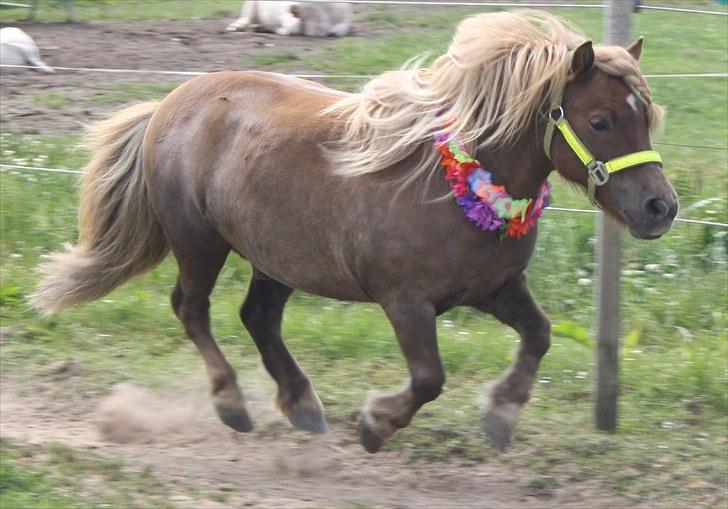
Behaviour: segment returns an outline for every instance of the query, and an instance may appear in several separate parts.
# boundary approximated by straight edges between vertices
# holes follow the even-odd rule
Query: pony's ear
[[[574,50],[571,65],[570,72],[572,76],[577,77],[589,71],[593,67],[595,58],[594,55],[594,51],[592,45],[592,41],[586,41]]]
[[[640,37],[628,47],[626,49],[635,60],[639,60],[641,55],[644,37],[640,36]]]

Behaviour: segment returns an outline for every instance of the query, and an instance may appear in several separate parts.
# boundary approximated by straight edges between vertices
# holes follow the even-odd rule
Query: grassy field
[[[85,509],[125,507],[151,507],[166,509],[175,507],[168,500],[170,494],[149,469],[136,472],[130,471],[120,460],[101,458],[89,452],[81,451],[58,444],[30,445],[0,439],[0,505],[4,508],[19,508]]]
[[[648,243],[627,239],[624,253],[619,428],[615,436],[597,433],[592,424],[594,285],[594,216],[549,212],[542,220],[538,249],[528,270],[530,285],[554,323],[553,346],[542,364],[531,404],[525,409],[512,452],[498,460],[531,473],[533,490],[544,493],[566,483],[593,481],[635,501],[665,507],[724,507],[726,502],[728,399],[728,231],[718,228],[678,223],[664,239]],[[35,268],[43,255],[76,238],[76,183],[73,175],[3,171],[0,177],[0,317],[5,334],[0,361],[3,376],[41,377],[56,362],[71,358],[85,369],[78,391],[101,395],[116,382],[131,380],[161,388],[202,370],[202,363],[168,306],[168,296],[177,274],[171,259],[143,278],[126,285],[104,299],[49,319],[29,310],[24,302],[36,282]],[[374,305],[352,305],[296,293],[287,308],[283,329],[289,346],[313,380],[333,423],[349,421],[370,391],[397,388],[407,374],[384,314]],[[449,376],[445,393],[389,444],[414,456],[435,461],[496,462],[479,433],[479,399],[484,382],[500,375],[511,361],[517,335],[490,318],[463,308],[444,314],[438,322],[442,355]],[[681,217],[728,222],[728,115],[726,79],[651,79],[655,99],[668,107],[667,127],[655,142],[681,198]],[[438,53],[445,47],[457,20],[470,10],[445,10],[409,15],[381,8],[366,19],[398,30],[369,40],[346,38],[331,47],[328,56],[305,64],[327,73],[372,74],[395,67],[420,52]],[[144,487],[144,480],[107,460],[85,456],[70,463],[64,449],[39,451],[26,444],[2,442],[0,495],[9,508],[29,506],[27,492],[35,493],[36,507],[86,507],[82,486],[61,490],[70,475],[67,463],[98,470],[113,488],[113,478]],[[725,18],[650,12],[636,16],[636,31],[647,36],[642,68],[648,74],[728,71],[728,32]],[[222,273],[212,298],[214,331],[245,385],[247,374],[259,368],[258,354],[236,317],[251,274],[246,263],[231,257]],[[88,154],[76,149],[78,134],[50,137],[19,135],[10,127],[0,135],[0,163],[81,168]],[[215,17],[222,10],[236,11],[240,2],[163,2],[179,8],[127,9],[125,2],[76,2],[82,19],[190,18],[190,11]],[[602,33],[599,11],[558,10],[591,34]],[[556,206],[586,208],[587,200],[555,179]],[[152,83],[117,87],[126,100],[168,90]],[[255,61],[262,68],[283,69],[299,56],[285,52]],[[62,107],[62,98],[50,92],[34,99],[47,108]],[[142,505],[164,499],[164,494],[147,486]],[[103,497],[122,505],[111,488]],[[207,7],[192,11],[190,3]]]

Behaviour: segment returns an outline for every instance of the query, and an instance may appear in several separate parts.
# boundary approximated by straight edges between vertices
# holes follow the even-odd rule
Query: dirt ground
[[[80,24],[52,23],[14,23],[34,38],[40,50],[41,58],[51,67],[164,70],[169,71],[211,71],[255,68],[252,57],[271,53],[292,52],[303,58],[314,57],[335,41],[330,38],[283,37],[273,34],[245,32],[225,32],[226,19],[168,22],[104,22]],[[0,71],[0,122],[3,129],[34,134],[52,134],[69,130],[80,130],[83,124],[101,118],[118,109],[123,102],[100,102],[93,97],[95,93],[114,91],[114,85],[134,83],[178,84],[191,77],[153,74],[139,74],[83,73],[59,70],[54,74],[26,73],[16,74],[6,67]],[[49,108],[35,99],[42,93],[61,94],[69,99]],[[362,21],[358,23],[354,37],[367,37],[376,33],[377,27]],[[309,73],[313,70],[294,63],[285,69],[290,73]],[[141,95],[138,99],[159,99],[163,94],[152,93],[147,96]]]
[[[265,383],[246,392],[251,413],[256,417],[256,430],[248,434],[237,433],[220,424],[206,396],[204,379],[193,385],[157,393],[132,384],[119,384],[104,398],[74,392],[73,387],[79,383],[72,364],[41,382],[3,378],[0,393],[0,437],[30,444],[57,443],[106,458],[122,458],[128,472],[150,471],[173,493],[172,502],[180,507],[220,509],[224,508],[285,509],[366,507],[387,508],[471,508],[509,509],[560,508],[567,509],[633,507],[589,482],[549,490],[547,499],[528,487],[529,476],[502,465],[499,460],[478,465],[414,461],[403,452],[385,450],[375,455],[367,454],[357,442],[354,423],[338,423],[324,436],[313,436],[293,430],[272,407],[272,384]],[[225,493],[225,501],[221,503],[215,493]]]
[[[104,457],[121,457],[130,467],[140,470],[148,466],[179,495],[171,501],[183,507],[242,507],[265,508],[351,507],[360,504],[377,507],[406,508],[610,508],[630,505],[589,484],[558,487],[548,499],[535,497],[527,484],[533,474],[512,471],[497,460],[472,467],[454,463],[423,463],[386,449],[375,456],[367,454],[357,442],[354,423],[337,423],[325,437],[315,438],[292,430],[280,415],[271,411],[271,387],[257,395],[248,393],[254,415],[271,415],[253,434],[238,434],[224,427],[215,417],[205,394],[205,382],[177,394],[159,394],[131,385],[118,386],[105,398],[76,393],[72,373],[60,389],[54,380],[35,382],[3,378],[0,396],[0,436],[32,443],[58,442],[75,448],[88,449]],[[224,32],[227,20],[203,20],[199,21],[68,24],[17,24],[35,38],[45,62],[50,66],[204,71],[251,68],[251,57],[267,52],[294,51],[314,56],[334,40],[320,40],[264,34]],[[121,83],[179,83],[187,78],[152,75],[77,73],[62,70],[52,75],[31,74],[14,75],[3,70],[0,91],[1,130],[52,135],[79,130],[84,123],[101,118],[119,107],[119,103],[92,101],[93,94]],[[53,91],[70,98],[51,108],[33,97]],[[354,37],[366,37],[376,32],[377,28],[359,22]],[[206,498],[205,493],[226,492],[226,503]],[[312,69],[291,66],[287,72],[304,72]],[[197,495],[190,495],[183,487],[195,487]]]

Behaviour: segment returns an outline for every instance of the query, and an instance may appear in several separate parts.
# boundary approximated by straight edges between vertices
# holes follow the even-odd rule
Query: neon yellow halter
[[[544,147],[547,157],[551,160],[550,149],[555,127],[559,130],[567,143],[575,154],[586,167],[588,172],[588,195],[591,201],[596,204],[595,196],[596,187],[604,185],[609,179],[610,174],[632,167],[648,163],[657,163],[662,164],[662,159],[658,152],[650,150],[631,153],[603,162],[596,159],[577,136],[564,114],[562,106],[558,105],[549,113],[547,126],[544,139]]]

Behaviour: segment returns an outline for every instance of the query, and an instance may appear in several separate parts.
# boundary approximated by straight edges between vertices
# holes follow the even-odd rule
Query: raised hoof
[[[233,429],[239,432],[249,432],[253,430],[253,423],[246,410],[231,411],[219,408],[216,408],[217,414],[223,423]]]
[[[512,432],[512,423],[507,417],[497,412],[492,411],[488,411],[484,418],[484,431],[489,441],[502,452],[506,452],[509,446]]]
[[[310,408],[304,408],[299,406],[292,409],[288,416],[289,420],[293,426],[298,429],[314,433],[324,433],[328,431],[328,426],[323,413],[320,409],[311,410]]]
[[[363,416],[359,419],[358,430],[360,441],[366,451],[373,454],[379,451],[385,442],[386,440],[380,437],[375,433],[367,422],[365,417]]]

